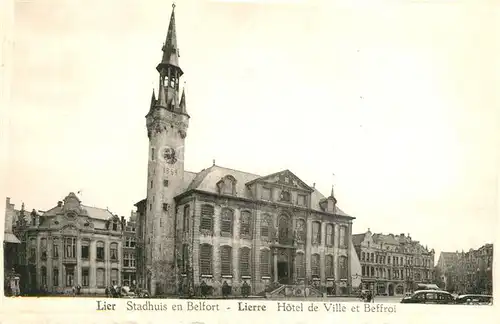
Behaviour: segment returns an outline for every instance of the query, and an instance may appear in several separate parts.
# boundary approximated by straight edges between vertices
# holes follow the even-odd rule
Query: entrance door
[[[288,272],[288,263],[285,261],[281,261],[277,263],[278,270],[278,279],[279,283],[286,284],[288,284],[289,275]]]
[[[389,284],[388,288],[388,292],[389,296],[394,296],[394,286],[393,284]]]

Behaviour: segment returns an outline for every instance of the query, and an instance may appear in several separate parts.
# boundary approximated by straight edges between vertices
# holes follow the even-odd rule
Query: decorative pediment
[[[79,231],[77,227],[73,225],[69,224],[70,225],[66,225],[61,228],[61,232],[65,235],[77,236]]]
[[[259,178],[246,184],[249,185],[255,182],[258,182],[271,184],[289,187],[310,192],[315,190],[306,184],[299,178],[289,170],[285,170],[280,172]]]
[[[85,209],[81,207],[81,202],[76,195],[72,192],[64,199],[64,204],[62,210],[62,211],[68,218],[73,219],[80,215],[86,215],[86,213]]]

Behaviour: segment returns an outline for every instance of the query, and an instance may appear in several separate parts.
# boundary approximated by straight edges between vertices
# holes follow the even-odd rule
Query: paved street
[[[359,299],[354,297],[335,297],[315,298],[317,297],[310,298],[292,297],[287,299],[275,298],[268,298],[264,300],[279,300],[302,301],[315,301],[320,302],[318,301],[339,302],[363,302]],[[399,303],[403,297],[397,296],[376,296],[374,302],[377,303]]]

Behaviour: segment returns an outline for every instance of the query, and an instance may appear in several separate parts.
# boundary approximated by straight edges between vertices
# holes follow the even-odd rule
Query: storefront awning
[[[4,241],[5,243],[9,243],[20,244],[21,242],[14,234],[10,233],[4,233]]]

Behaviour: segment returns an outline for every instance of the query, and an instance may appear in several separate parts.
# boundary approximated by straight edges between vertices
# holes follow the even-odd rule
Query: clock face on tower
[[[164,152],[163,156],[166,162],[170,164],[175,164],[177,161],[176,153],[174,149],[169,147],[167,147],[164,151]]]

